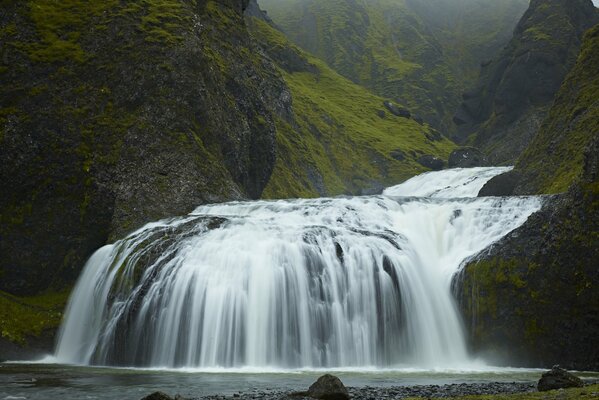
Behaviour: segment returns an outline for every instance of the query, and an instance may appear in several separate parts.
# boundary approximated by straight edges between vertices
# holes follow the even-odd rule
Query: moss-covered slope
[[[576,65],[562,86],[548,117],[537,136],[517,164],[516,172],[522,178],[516,189],[518,193],[540,193],[568,191],[564,194],[548,199],[545,208],[524,225],[491,248],[488,252],[466,266],[456,286],[475,350],[494,354],[504,358],[504,362],[529,366],[549,366],[556,364],[578,369],[599,370],[599,337],[596,330],[599,325],[599,147],[599,90],[597,72],[599,57],[599,25],[587,33]]]
[[[326,62],[331,68],[352,81],[368,88],[376,94],[400,102],[435,127],[447,134],[452,126],[451,117],[459,102],[460,94],[469,80],[474,79],[481,59],[487,58],[507,42],[510,33],[526,7],[526,0],[491,1],[487,0],[442,0],[430,1],[408,0],[376,0],[370,1],[350,0],[261,0],[260,4],[268,11],[269,15],[293,42]]]
[[[401,181],[426,170],[417,160],[423,155],[432,155],[446,160],[455,145],[431,128],[412,119],[395,116],[384,107],[384,99],[373,94],[336,73],[321,61],[308,55],[287,41],[284,35],[262,19],[249,17],[251,31],[270,57],[275,61],[289,89],[293,104],[291,118],[277,120],[277,160],[274,172],[264,193],[265,197],[307,196],[367,193]]]
[[[290,101],[280,94],[288,92],[277,70],[250,38],[243,19],[241,1],[144,0],[103,2],[31,0],[3,2],[0,18],[0,180],[2,187],[0,202],[0,289],[17,294],[33,293],[52,284],[59,286],[74,279],[89,254],[107,241],[150,221],[191,211],[198,204],[235,198],[260,197],[274,167],[276,119],[289,111]]]
[[[590,0],[532,0],[529,8],[519,23],[508,46],[492,61],[483,65],[479,80],[475,87],[463,95],[464,100],[454,119],[460,127],[460,135],[464,141],[471,134],[470,141],[487,152],[493,163],[513,163],[527,147],[535,135],[544,119],[563,80],[576,61],[584,32],[599,21],[599,13]]]

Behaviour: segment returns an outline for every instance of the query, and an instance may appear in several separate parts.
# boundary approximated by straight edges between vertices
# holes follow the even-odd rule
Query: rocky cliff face
[[[485,150],[493,163],[514,162],[532,140],[544,119],[563,80],[575,62],[579,51],[583,33],[599,21],[599,14],[591,0],[532,0],[530,6],[516,28],[512,39],[498,57],[483,64],[478,84],[462,96],[464,100],[453,120],[459,127],[461,140],[467,140],[471,134],[473,144]]]
[[[599,25],[586,34],[580,57],[562,86],[547,119],[535,139],[517,164],[515,189],[517,193],[541,193],[570,186],[567,193],[547,199],[546,207],[523,226],[492,247],[489,251],[467,265],[456,283],[458,295],[475,351],[502,356],[505,362],[548,367],[558,363],[569,368],[599,370],[599,341],[596,330],[599,325],[599,271],[596,266],[599,255],[599,99],[599,80],[596,71],[599,60]]]
[[[35,0],[6,3],[0,16],[0,39],[2,43],[2,63],[0,70],[0,180],[3,186],[0,198],[0,288],[19,295],[72,281],[92,250],[150,221],[188,212],[201,203],[243,198],[259,198],[275,165],[275,118],[285,118],[291,106],[288,91],[279,73],[250,38],[241,13],[248,2],[182,1],[168,0],[90,3],[76,0],[64,2]]]

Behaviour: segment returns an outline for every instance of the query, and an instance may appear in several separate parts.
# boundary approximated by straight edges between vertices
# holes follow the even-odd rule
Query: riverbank
[[[514,382],[510,383],[496,382],[469,384],[434,385],[399,387],[363,387],[359,388],[351,387],[347,388],[352,400],[397,399],[430,399],[434,398],[478,400],[498,399],[513,400],[557,400],[580,399],[599,399],[599,382],[595,380],[581,388],[563,389],[544,392],[537,392],[536,383],[524,383]],[[195,398],[199,400],[247,400],[251,399],[272,400],[289,399],[299,400],[310,399],[306,397],[295,397],[292,392],[274,391],[253,391],[225,396],[208,396]]]

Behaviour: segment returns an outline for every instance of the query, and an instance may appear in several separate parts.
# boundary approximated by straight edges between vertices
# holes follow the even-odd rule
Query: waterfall
[[[439,367],[458,366],[468,360],[464,334],[450,289],[452,276],[459,270],[461,263],[524,223],[542,204],[536,197],[475,198],[484,183],[507,168],[479,168],[442,171],[420,175],[377,196],[242,202],[202,206],[187,216],[149,224],[121,241],[101,248],[89,259],[71,297],[59,337],[56,356],[61,362],[100,365],[156,367],[229,368],[251,367],[270,368],[390,367],[398,366]]]

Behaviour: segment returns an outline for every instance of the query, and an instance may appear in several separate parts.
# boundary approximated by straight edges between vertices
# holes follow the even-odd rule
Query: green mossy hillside
[[[250,17],[251,31],[269,55],[275,60],[288,87],[293,101],[293,118],[286,120],[278,120],[277,141],[278,156],[274,172],[264,193],[264,197],[298,197],[345,194],[364,194],[399,182],[427,170],[415,161],[424,154],[430,154],[446,160],[455,145],[428,126],[420,124],[413,119],[394,116],[383,105],[385,99],[374,95],[362,87],[351,82],[335,72],[323,62],[305,53],[288,42],[284,35],[262,20]],[[406,155],[401,159],[397,160],[397,154]]]
[[[261,0],[260,4],[291,41],[323,60],[335,71],[354,82],[366,87],[378,95],[397,101],[449,136],[453,127],[451,116],[459,104],[460,95],[469,81],[475,78],[481,60],[489,57],[505,43],[517,21],[526,9],[527,0],[492,1],[488,0],[444,0],[432,2],[403,0],[346,1],[342,0]]]

